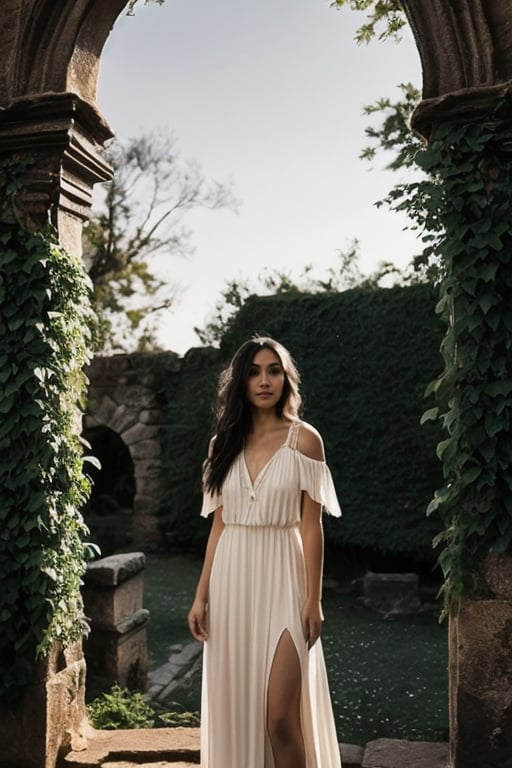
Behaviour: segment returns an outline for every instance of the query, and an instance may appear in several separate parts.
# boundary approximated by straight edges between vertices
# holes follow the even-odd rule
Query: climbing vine
[[[446,609],[456,611],[464,594],[479,591],[478,566],[489,552],[503,553],[512,551],[512,441],[510,437],[512,410],[512,161],[511,101],[506,98],[481,122],[446,125],[437,130],[428,147],[418,155],[418,161],[429,177],[413,189],[417,216],[430,233],[425,235],[428,251],[436,251],[443,258],[444,274],[437,311],[446,319],[447,330],[442,346],[445,364],[443,373],[428,387],[427,394],[435,397],[437,403],[424,414],[423,420],[439,419],[446,434],[436,449],[443,466],[445,485],[437,491],[428,511],[440,513],[443,529],[434,542],[440,549],[439,562],[444,572]]]
[[[0,579],[0,698],[11,703],[19,699],[32,676],[36,661],[56,642],[66,644],[83,635],[83,613],[79,588],[85,560],[85,527],[80,511],[90,487],[84,474],[77,405],[82,401],[87,383],[81,369],[86,360],[92,322],[88,279],[80,261],[61,248],[53,231],[32,232],[16,219],[16,196],[20,188],[22,167],[4,162],[0,164],[0,188],[3,204],[0,226]]]

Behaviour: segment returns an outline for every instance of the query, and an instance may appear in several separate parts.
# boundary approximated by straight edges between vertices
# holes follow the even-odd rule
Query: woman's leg
[[[297,650],[289,632],[286,629],[280,637],[273,660],[268,685],[267,714],[267,726],[276,768],[306,768],[305,750],[300,718],[301,678],[301,670]]]

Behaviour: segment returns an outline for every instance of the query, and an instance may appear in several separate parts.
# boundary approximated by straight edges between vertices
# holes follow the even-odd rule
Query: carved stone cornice
[[[28,225],[38,226],[51,219],[70,249],[80,252],[82,222],[89,216],[93,184],[110,178],[110,170],[99,150],[112,133],[108,125],[96,109],[96,91],[101,51],[116,19],[126,5],[128,0],[3,0],[0,4],[0,157],[29,157],[33,160],[24,179],[23,191],[17,198],[17,216],[22,216]]]
[[[512,0],[401,0],[414,34],[422,64],[423,74],[423,102],[413,116],[413,128],[428,139],[436,125],[446,120],[459,119],[475,119],[512,88]]]
[[[51,208],[58,206],[61,212],[68,213],[83,221],[87,218],[92,200],[92,188],[95,183],[108,180],[111,176],[111,169],[98,148],[113,135],[108,125],[94,108],[73,93],[48,94],[15,100],[8,109],[0,110],[0,156],[28,157],[33,160],[27,171],[24,190],[21,200],[29,219],[35,222],[47,219],[49,211],[51,219],[56,220]]]
[[[428,140],[441,124],[451,122],[476,122],[487,117],[493,106],[512,92],[512,81],[487,87],[472,88],[445,94],[437,98],[426,99],[422,100],[413,113],[411,123],[414,130]]]

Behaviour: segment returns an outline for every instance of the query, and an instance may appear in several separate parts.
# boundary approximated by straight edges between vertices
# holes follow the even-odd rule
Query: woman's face
[[[246,393],[250,405],[256,408],[267,409],[275,408],[282,395],[285,382],[285,373],[279,356],[271,349],[264,347],[255,354],[250,367]]]

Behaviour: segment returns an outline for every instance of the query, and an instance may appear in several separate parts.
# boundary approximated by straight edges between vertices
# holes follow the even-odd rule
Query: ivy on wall
[[[434,312],[435,296],[430,285],[385,289],[359,288],[333,295],[293,295],[257,300],[241,312],[232,333],[225,340],[225,353],[229,354],[254,330],[274,336],[290,349],[301,371],[305,419],[318,428],[324,439],[327,459],[333,473],[343,512],[341,521],[325,518],[326,542],[340,548],[362,550],[369,556],[372,567],[380,567],[382,560],[397,557],[432,562],[432,539],[439,529],[439,520],[427,519],[425,512],[432,493],[441,478],[434,451],[440,434],[437,428],[426,430],[420,425],[425,385],[439,369],[441,329]]]
[[[289,348],[301,369],[305,416],[322,434],[344,513],[342,521],[325,520],[327,544],[338,549],[357,551],[378,561],[398,556],[433,563],[432,538],[439,530],[439,520],[424,515],[433,492],[443,479],[434,452],[441,433],[436,424],[420,426],[425,386],[440,369],[441,326],[434,312],[436,301],[432,288],[421,285],[406,288],[380,289],[358,289],[330,295],[283,294],[250,299],[239,313],[220,350],[194,350],[185,357],[181,371],[162,375],[168,398],[168,443],[164,450],[162,526],[178,542],[189,544],[204,541],[210,526],[198,517],[201,500],[199,483],[201,467],[214,426],[212,410],[217,374],[241,343],[256,332],[274,336]]]
[[[177,367],[171,358],[166,365],[164,356],[158,359],[159,369],[154,369],[156,385],[165,406],[167,426],[164,432],[162,451],[162,504],[160,522],[162,529],[168,533],[170,545],[194,546],[203,544],[210,527],[199,517],[201,502],[201,482],[202,464],[207,455],[208,443],[215,425],[213,410],[217,378],[222,366],[219,351],[211,348],[191,349]]]
[[[497,105],[483,122],[446,126],[437,130],[428,148],[419,156],[419,162],[430,175],[430,181],[421,183],[419,191],[425,207],[425,217],[438,230],[431,247],[443,256],[446,273],[437,309],[448,325],[442,347],[445,363],[444,372],[428,387],[428,393],[435,396],[438,404],[424,413],[424,420],[439,419],[446,432],[436,449],[443,464],[445,483],[436,493],[429,510],[441,513],[444,528],[435,541],[442,548],[439,558],[445,577],[446,610],[457,610],[463,594],[478,590],[478,566],[486,554],[512,552],[512,338],[512,126],[512,104],[509,97]]]
[[[3,162],[0,166],[0,191],[4,205],[0,225],[0,584],[0,699],[11,703],[19,700],[27,683],[31,680],[37,659],[56,642],[64,645],[82,636],[84,630],[80,586],[85,560],[84,537],[86,529],[79,511],[90,489],[84,473],[77,406],[83,401],[86,381],[81,368],[88,358],[87,350],[93,318],[89,300],[89,282],[80,260],[67,253],[58,243],[55,232],[31,232],[13,216],[22,168]]]

